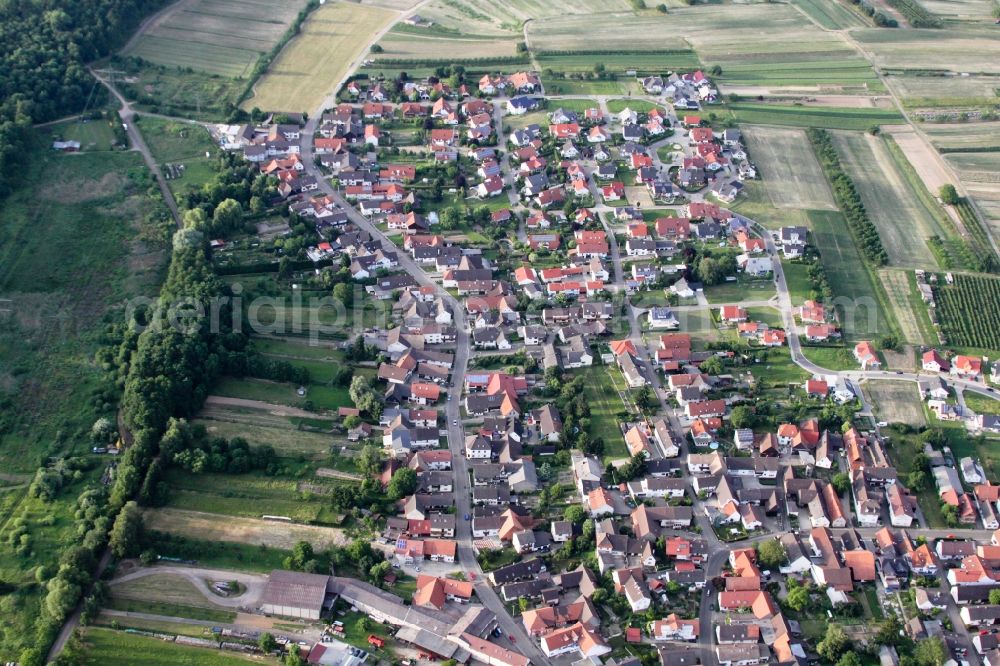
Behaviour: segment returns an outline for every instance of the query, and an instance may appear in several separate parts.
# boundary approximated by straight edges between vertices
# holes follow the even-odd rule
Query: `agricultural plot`
[[[996,238],[1000,238],[1000,152],[956,153],[946,153],[945,158],[957,172],[964,187],[986,217],[990,233]]]
[[[936,290],[936,310],[941,330],[948,344],[962,347],[994,351],[1000,351],[1000,279],[986,276],[956,275],[953,285],[941,284]]]
[[[197,423],[205,426],[210,436],[227,438],[242,437],[252,446],[272,446],[279,457],[302,457],[313,460],[323,459],[329,454],[333,441],[331,435],[323,433],[296,429],[288,417],[275,416],[262,410],[241,409],[216,406],[207,406],[199,415]]]
[[[960,124],[928,124],[924,126],[924,130],[931,139],[932,143],[943,153],[974,151],[993,149],[1000,153],[1000,126],[996,123],[964,123]],[[994,85],[1000,86],[1000,81],[994,81]]]
[[[796,60],[797,56],[789,55],[789,59],[763,63],[733,61],[725,65],[723,74],[719,79],[723,85],[757,85],[774,87],[787,86],[796,86],[819,92],[855,92],[861,94],[882,92],[883,87],[866,60],[853,57],[841,57],[818,61]]]
[[[810,211],[808,215],[816,246],[821,248],[822,260],[829,282],[839,304],[840,318],[846,337],[850,339],[870,339],[878,335],[892,332],[897,328],[894,313],[887,309],[884,296],[877,291],[881,288],[874,284],[852,239],[846,221],[841,213],[829,211]]]
[[[891,78],[891,85],[907,106],[915,108],[932,107],[947,107],[995,104],[999,101],[996,91],[1000,84],[995,77],[983,76],[921,76],[903,75]],[[935,134],[938,128],[963,136],[969,133],[968,125],[945,125],[941,126],[929,125],[925,128],[929,134]]]
[[[79,663],[89,666],[98,666],[106,664],[134,664],[141,663],[145,666],[245,666],[251,664],[278,664],[277,660],[246,656],[238,653],[184,645],[166,641],[157,638],[102,628],[88,627],[83,634]]]
[[[899,173],[884,143],[878,138],[867,134],[851,133],[837,133],[832,136],[844,168],[855,184],[870,218],[876,226],[892,265],[917,268],[935,268],[937,264],[925,240],[931,236],[946,237],[946,233],[935,216],[923,206],[903,176]]]
[[[776,208],[818,209],[836,210],[829,186],[803,130],[743,126],[743,132],[749,154],[758,167],[758,171],[766,187],[767,195]]]
[[[837,30],[870,25],[857,14],[837,0],[794,0],[793,4],[806,13],[809,17],[823,28],[829,30]]]
[[[178,4],[174,9],[156,20],[124,51],[125,55],[139,57],[151,63],[173,67],[190,68],[200,71],[235,78],[248,76],[259,58],[280,41],[295,17],[306,5],[306,0],[289,0],[277,8],[272,4],[258,0],[195,0]]]
[[[963,25],[959,28],[889,30],[872,28],[855,30],[852,35],[864,50],[872,55],[874,64],[882,69],[899,70],[930,70],[995,74],[1000,72],[1000,45],[993,24]]]
[[[213,603],[188,579],[180,575],[168,573],[156,573],[149,575],[118,583],[111,582],[110,589],[114,598],[148,601],[154,600],[162,603],[224,611],[228,610],[223,606]]]
[[[913,426],[920,426],[926,424],[922,401],[919,396],[915,385],[911,382],[887,381],[870,380],[864,383],[862,388],[872,405],[873,411],[879,419],[891,423],[903,423]]]
[[[464,58],[509,58],[515,55],[516,36],[497,37],[476,35],[439,35],[432,33],[421,34],[397,28],[389,32],[378,44],[384,51],[379,55],[379,59],[428,60],[460,60]]]
[[[559,0],[548,2],[537,0],[511,0],[500,3],[484,3],[473,0],[434,0],[419,10],[421,15],[435,22],[436,26],[447,30],[469,34],[495,34],[499,32],[520,31],[522,23],[529,20],[576,14],[590,16],[612,12],[631,12],[632,6],[628,0],[582,0],[578,2]]]
[[[741,124],[748,124],[852,130],[866,130],[884,124],[901,124],[905,122],[902,116],[894,110],[871,108],[837,108],[794,106],[758,103],[738,102],[729,104],[727,108],[733,120]]]
[[[929,12],[944,18],[955,19],[963,21],[989,21],[992,17],[993,3],[989,0],[920,0],[919,4]]]
[[[248,109],[255,107],[266,110],[305,111],[312,113],[345,77],[374,36],[397,15],[387,10],[344,3],[327,3],[310,14],[299,34],[290,41],[254,86],[253,95],[243,106]]]
[[[144,515],[144,523],[147,529],[183,536],[188,538],[244,544],[289,550],[299,541],[306,540],[319,550],[335,545],[341,545],[347,541],[341,529],[323,526],[307,525],[215,514],[166,508],[147,509]]]
[[[639,53],[617,54],[581,51],[570,54],[554,54],[538,53],[535,58],[542,69],[550,69],[556,72],[591,72],[597,63],[603,64],[607,72],[623,75],[626,70],[635,70],[637,74],[678,70],[692,70],[701,67],[697,54],[688,47],[669,51],[661,50]]]
[[[906,271],[890,269],[880,269],[878,275],[899,326],[900,335],[905,342],[913,344],[925,344],[930,345],[936,343],[936,337],[921,309],[925,307],[911,287]]]

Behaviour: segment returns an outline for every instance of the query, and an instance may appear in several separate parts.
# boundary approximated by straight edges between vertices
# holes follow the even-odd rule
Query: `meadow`
[[[742,124],[750,124],[797,127],[803,128],[810,127],[849,130],[867,130],[874,126],[886,124],[901,124],[905,122],[902,116],[894,110],[871,108],[832,108],[782,105],[751,102],[735,102],[726,106],[732,121]]]
[[[139,57],[150,63],[175,67],[190,68],[200,71],[235,78],[248,77],[258,59],[280,41],[299,11],[305,7],[307,0],[289,0],[277,8],[272,4],[258,0],[196,0],[184,4],[155,21],[125,49],[124,55]]]
[[[804,132],[800,130],[757,126],[743,126],[742,130],[748,152],[758,169],[758,176],[765,183],[767,194],[774,206],[780,208],[823,209],[835,210],[835,206],[830,188]]]
[[[33,638],[45,590],[35,583],[34,570],[38,565],[54,566],[65,546],[74,539],[73,503],[86,484],[98,480],[104,461],[94,456],[79,481],[68,484],[52,502],[26,496],[27,483],[38,467],[52,457],[88,454],[90,427],[99,416],[113,416],[114,408],[107,400],[104,373],[93,357],[103,344],[105,322],[117,319],[119,303],[132,296],[155,295],[164,273],[167,239],[172,222],[149,176],[137,152],[96,151],[59,155],[48,148],[55,135],[67,133],[62,125],[33,134],[21,160],[21,186],[4,201],[0,217],[0,301],[0,403],[0,469],[14,487],[0,494],[0,579],[12,589],[2,599],[4,620],[0,625],[0,656],[12,660]],[[30,536],[30,557],[18,555],[6,537],[16,519],[23,519]]]
[[[145,511],[145,521],[148,529],[197,542],[224,544],[219,553],[209,552],[204,549],[181,550],[172,548],[166,539],[157,552],[176,557],[193,557],[203,566],[230,566],[265,571],[273,567],[280,554],[291,549],[298,541],[307,540],[318,549],[345,542],[343,531],[332,527],[263,520],[259,518],[202,512],[165,507]],[[229,563],[217,558],[234,556],[237,561]]]
[[[183,168],[178,178],[168,178],[168,185],[176,198],[186,192],[199,189],[212,178],[215,172],[216,154],[218,148],[205,128],[195,124],[163,120],[158,118],[137,116],[136,121],[140,127],[144,140],[164,173],[168,174],[167,164]]]
[[[595,366],[581,371],[585,381],[585,390],[591,411],[590,436],[602,438],[605,444],[604,454],[606,459],[615,459],[627,457],[628,453],[619,425],[620,420],[618,414],[626,409],[620,397],[611,373],[618,373],[618,368],[611,366]]]
[[[834,142],[845,170],[854,181],[869,216],[876,226],[892,266],[932,269],[938,266],[926,241],[930,236],[946,237],[949,231],[943,228],[935,214],[927,210],[896,166],[884,142],[877,137],[858,133],[834,133]]]
[[[208,121],[218,121],[227,117],[235,108],[246,86],[246,81],[225,75],[151,63],[138,59],[116,56],[111,59],[111,66],[124,72],[124,77],[115,80],[115,85],[136,110]]]
[[[299,33],[285,47],[270,65],[267,71],[253,86],[253,95],[242,104],[247,110],[254,107],[272,111],[307,112],[312,114],[347,74],[375,34],[396,15],[387,10],[344,3],[326,3],[309,15]]]

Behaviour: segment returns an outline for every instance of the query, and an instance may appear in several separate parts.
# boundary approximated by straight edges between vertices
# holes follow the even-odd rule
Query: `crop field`
[[[942,152],[950,153],[993,148],[1000,153],[1000,124],[994,123],[963,123],[961,124],[927,124],[922,128],[930,137],[933,144]],[[994,84],[1000,86],[1000,80]]]
[[[102,666],[106,664],[142,664],[146,666],[244,666],[251,664],[278,664],[277,660],[272,658],[254,657],[230,651],[222,651],[167,642],[157,638],[90,626],[83,632],[79,663],[89,666]]]
[[[933,14],[946,18],[968,21],[987,21],[991,18],[992,4],[990,0],[920,0],[920,5]]]
[[[913,344],[934,344],[937,340],[928,320],[921,310],[925,307],[910,285],[907,272],[893,269],[880,269],[878,275],[899,326],[901,338],[906,342]]]
[[[547,54],[543,52],[537,55],[536,59],[542,69],[551,69],[557,72],[592,72],[595,64],[602,63],[607,71],[613,73],[623,73],[627,70],[634,70],[639,74],[646,72],[660,72],[674,70],[696,70],[700,65],[697,54],[689,48],[682,48],[671,51],[659,50],[647,54],[641,53],[618,54],[581,51],[570,54]],[[625,83],[624,79],[619,83]]]
[[[830,30],[834,30],[865,26],[869,25],[862,18],[837,0],[794,0],[793,4],[798,7],[823,28]]]
[[[936,309],[942,332],[948,344],[964,347],[994,351],[1000,351],[1000,279],[984,276],[956,275],[954,285],[941,284],[936,290]]]
[[[298,35],[289,42],[254,86],[253,96],[245,102],[244,107],[248,109],[255,107],[262,109],[312,113],[333,90],[349,71],[375,34],[396,15],[387,10],[346,3],[335,2],[325,4],[310,14]]]
[[[885,299],[876,291],[880,288],[873,283],[868,273],[863,267],[863,261],[851,237],[846,221],[841,213],[830,211],[809,211],[808,215],[816,246],[820,248],[823,264],[835,296],[843,303],[841,321],[846,337],[853,339],[869,339],[877,335],[893,331],[896,326],[894,314],[886,309]]]
[[[330,435],[311,431],[297,430],[291,422],[295,417],[275,416],[265,411],[210,405],[203,409],[196,422],[205,426],[211,436],[230,438],[239,436],[247,440],[251,446],[272,446],[279,457],[303,457],[314,460],[326,458],[334,441]]]
[[[1000,86],[1000,82],[995,77],[983,76],[916,76],[905,75],[892,77],[891,84],[907,106],[916,108],[923,107],[980,105],[1000,102],[996,92]],[[930,134],[934,134],[938,126],[929,125],[925,128]],[[953,125],[942,128],[955,132],[962,127]],[[960,134],[966,134],[969,130],[963,130]]]
[[[395,28],[384,36],[378,43],[385,50],[379,55],[379,59],[429,59],[446,61],[450,59],[501,57],[513,57],[516,52],[516,36],[500,37],[477,35],[440,35],[432,33],[421,33]]]
[[[851,33],[863,49],[872,53],[876,65],[884,69],[919,70],[948,70],[954,72],[985,73],[1000,73],[1000,41],[996,37],[996,31],[991,23],[980,25],[964,25],[959,28],[889,30],[872,28],[855,30]]]
[[[726,106],[735,123],[748,124],[852,130],[867,130],[873,126],[885,124],[901,124],[905,121],[897,111],[873,108],[834,108],[795,106],[786,106],[773,104],[737,102]]]
[[[758,168],[761,180],[765,183],[768,196],[776,208],[822,209],[836,210],[829,186],[803,130],[753,126],[743,126],[743,132],[748,151]]]
[[[144,515],[144,523],[148,529],[177,535],[189,538],[218,542],[237,543],[289,550],[300,540],[310,541],[318,550],[346,542],[342,530],[325,526],[305,525],[237,516],[232,516],[167,508],[147,509]]]
[[[835,133],[834,141],[846,172],[853,179],[870,217],[877,227],[892,265],[917,268],[936,268],[937,264],[926,242],[930,236],[946,237],[946,230],[942,229],[936,217],[924,207],[895,165],[886,145],[878,138],[867,134],[851,133]]]
[[[926,423],[922,402],[913,383],[909,382],[871,380],[865,382],[862,386],[878,418],[891,423],[903,423],[913,426],[920,426]]]
[[[195,0],[185,3],[179,3],[174,11],[168,12],[149,26],[125,51],[125,55],[136,56],[154,64],[186,68],[235,78],[248,76],[260,56],[270,50],[282,37],[295,17],[306,6],[306,0],[289,0],[277,8],[273,4],[258,0]]]
[[[439,27],[445,30],[470,34],[495,34],[501,32],[520,32],[520,27],[523,22],[531,19],[555,17],[573,14],[589,15],[617,12],[631,12],[632,6],[628,0],[582,0],[578,2],[559,0],[548,2],[537,0],[510,0],[500,3],[484,3],[473,0],[433,0],[419,11],[421,15],[435,22],[431,29]],[[427,28],[414,28],[415,32]]]
[[[749,62],[735,61],[727,63],[719,80],[725,85],[799,86],[830,92],[841,92],[854,91],[860,93],[879,92],[884,89],[866,60],[853,57],[839,57],[817,61],[799,60],[797,53],[786,60],[777,60],[765,62]]]

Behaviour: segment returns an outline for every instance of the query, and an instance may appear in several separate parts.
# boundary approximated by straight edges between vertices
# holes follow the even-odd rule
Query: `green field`
[[[607,72],[622,74],[628,70],[635,70],[638,74],[644,72],[658,72],[674,70],[696,70],[700,65],[697,55],[692,49],[678,49],[668,52],[634,53],[624,54],[589,52],[585,50],[564,54],[550,54],[543,52],[537,54],[536,59],[542,69],[550,69],[556,72],[592,72],[595,64],[603,64]],[[552,92],[546,82],[546,92]]]
[[[950,231],[942,227],[936,215],[925,207],[904,176],[897,168],[884,142],[868,134],[852,133],[834,133],[833,139],[845,170],[854,182],[871,220],[876,226],[893,266],[930,269],[938,267],[934,257],[925,240],[932,236],[947,238]]]
[[[936,291],[937,314],[942,333],[948,344],[963,347],[996,352],[1000,350],[1000,279],[984,276],[956,275],[954,285],[946,285],[942,281]]]
[[[210,435],[229,438],[242,437],[252,446],[268,445],[273,447],[279,457],[302,458],[317,460],[325,458],[329,453],[334,441],[331,435],[313,431],[300,430],[295,427],[295,417],[284,417],[273,415],[263,410],[237,408],[233,407],[209,405],[200,413],[198,422],[206,427]],[[326,422],[328,429],[331,422]]]
[[[794,4],[805,12],[817,23],[822,27],[829,30],[843,29],[869,25],[859,15],[837,0],[794,0]]]
[[[173,67],[190,68],[203,72],[236,78],[249,76],[257,60],[282,38],[295,17],[306,6],[306,0],[288,0],[279,9],[258,0],[194,0],[171,11],[131,42],[123,53],[155,64]]]
[[[830,211],[808,211],[815,245],[821,249],[823,263],[832,289],[842,307],[840,321],[847,337],[853,339],[870,339],[876,335],[895,331],[898,327],[881,291],[873,282],[850,235],[846,221],[841,213]]]
[[[305,396],[299,396],[297,392],[298,386],[294,384],[253,379],[223,378],[212,391],[214,395],[260,401],[268,403],[308,409],[310,405],[317,410],[335,410],[341,406],[352,406],[347,387],[313,384],[306,387],[307,391]],[[372,375],[374,371],[357,373]]]
[[[734,61],[726,64],[719,81],[730,84],[776,86],[816,86],[831,87],[861,93],[882,91],[883,87],[867,61],[859,58],[849,57],[845,58],[835,57],[813,61],[804,56],[800,60],[797,54],[789,54],[787,61],[779,59],[764,62],[754,61],[748,62]]]
[[[731,118],[737,123],[748,124],[852,130],[866,130],[874,126],[886,124],[900,124],[905,121],[897,111],[871,108],[839,108],[796,106],[743,102],[735,102],[727,106]]]
[[[215,156],[218,149],[207,130],[200,126],[187,123],[167,121],[156,118],[140,116],[136,118],[145,141],[168,181],[171,190],[176,198],[188,191],[198,190],[215,175]],[[183,169],[179,177],[174,178],[167,164]]]
[[[92,627],[85,630],[78,650],[73,650],[79,657],[79,664],[101,666],[108,664],[131,664],[146,666],[244,666],[248,664],[277,664],[277,659],[244,656],[239,653],[182,645],[155,638],[106,629]]]
[[[223,75],[193,70],[185,70],[119,56],[112,58],[111,66],[126,73],[121,80],[115,79],[115,85],[137,110],[193,119],[218,121],[227,118],[236,105],[246,85],[244,80]]]
[[[834,371],[856,370],[858,367],[858,362],[854,359],[852,351],[844,347],[816,347],[803,345],[801,349],[805,357],[809,360],[824,368]]]

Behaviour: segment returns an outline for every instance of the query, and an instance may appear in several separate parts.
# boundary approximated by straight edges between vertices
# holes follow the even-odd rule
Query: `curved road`
[[[233,608],[252,608],[256,606],[266,586],[267,576],[232,571],[172,566],[161,566],[143,567],[122,576],[109,580],[108,585],[113,586],[154,575],[163,574],[179,576],[190,582],[207,600],[216,605]],[[206,579],[221,581],[236,581],[246,586],[246,592],[235,597],[223,597],[215,594],[207,586]]]

